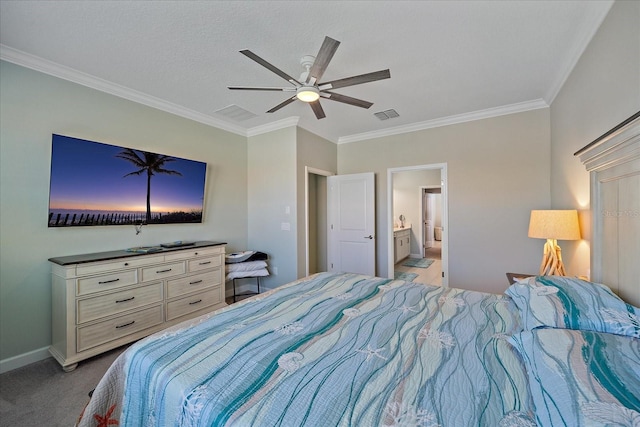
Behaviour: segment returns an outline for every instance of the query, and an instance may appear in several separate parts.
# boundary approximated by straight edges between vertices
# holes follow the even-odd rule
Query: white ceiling
[[[549,105],[611,6],[612,1],[43,1],[0,1],[0,58],[14,62],[248,136],[281,123],[297,122],[301,127],[335,142],[343,142]],[[390,68],[391,79],[335,90],[340,93],[375,103],[369,110],[326,100],[322,102],[327,118],[318,121],[309,106],[297,101],[272,114],[264,113],[288,97],[290,93],[231,91],[226,86],[288,86],[286,81],[237,52],[247,48],[295,78],[303,71],[299,63],[302,55],[315,55],[326,35],[342,42],[322,79],[327,81]],[[234,121],[215,112],[234,104],[258,116],[244,121]],[[401,117],[380,122],[372,113],[394,108]]]

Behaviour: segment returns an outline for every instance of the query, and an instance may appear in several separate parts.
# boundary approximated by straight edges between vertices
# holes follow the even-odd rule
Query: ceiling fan
[[[326,82],[319,82],[341,42],[326,36],[316,57],[308,55],[302,57],[301,64],[305,69],[299,79],[295,79],[249,50],[240,50],[241,53],[289,82],[293,87],[252,87],[232,86],[227,88],[234,90],[246,90],[295,92],[294,95],[267,111],[267,113],[272,113],[297,100],[309,103],[317,119],[326,117],[323,109],[319,101],[320,97],[327,99],[367,109],[373,105],[373,103],[333,92],[331,90],[365,83],[390,78],[390,73],[389,69],[364,74]]]

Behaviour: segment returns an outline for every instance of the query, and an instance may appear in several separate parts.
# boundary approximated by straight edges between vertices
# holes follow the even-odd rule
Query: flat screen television
[[[48,227],[132,225],[143,224],[201,223],[203,218],[206,172],[206,163],[182,158],[53,134],[52,139]]]

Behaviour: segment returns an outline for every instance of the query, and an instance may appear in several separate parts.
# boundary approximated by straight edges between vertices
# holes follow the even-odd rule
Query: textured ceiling
[[[110,92],[123,93],[130,89],[139,97],[195,116],[230,125],[229,129],[247,132],[297,115],[299,125],[332,141],[353,140],[364,134],[393,133],[452,118],[472,117],[482,111],[506,111],[549,105],[611,6],[611,1],[235,1],[0,1],[0,38],[3,59],[18,63],[36,60],[45,71],[53,65],[63,65],[67,79],[98,82]],[[323,77],[325,81],[390,68],[391,79],[340,89],[336,92],[375,103],[369,110],[325,100],[322,104],[327,117],[318,121],[309,106],[297,101],[272,114],[264,113],[290,95],[277,92],[229,91],[226,86],[287,86],[286,81],[237,52],[247,48],[295,78],[303,71],[299,61],[303,55],[315,55],[326,35],[342,42]],[[234,104],[257,115],[249,120],[232,120],[215,112]],[[373,113],[394,108],[401,116],[381,122]]]

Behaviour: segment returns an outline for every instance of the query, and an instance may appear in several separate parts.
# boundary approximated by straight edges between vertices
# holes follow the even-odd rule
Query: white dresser
[[[225,243],[209,242],[196,242],[188,247],[166,249],[156,252],[145,254],[117,251],[53,258],[49,259],[52,264],[52,344],[49,351],[67,372],[75,369],[80,361],[136,340],[184,320],[224,307],[224,267]]]

